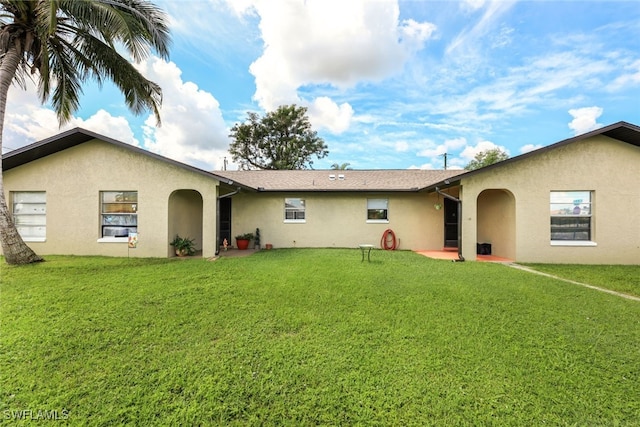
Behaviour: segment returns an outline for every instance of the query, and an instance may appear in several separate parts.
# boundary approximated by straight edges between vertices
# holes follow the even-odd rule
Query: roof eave
[[[419,192],[420,188],[415,187],[410,189],[386,189],[382,188],[378,189],[305,189],[301,188],[281,189],[267,189],[259,187],[256,191],[263,193],[290,193],[301,192],[308,193],[312,192],[321,193],[352,193],[357,192],[364,193],[368,193],[393,192]]]

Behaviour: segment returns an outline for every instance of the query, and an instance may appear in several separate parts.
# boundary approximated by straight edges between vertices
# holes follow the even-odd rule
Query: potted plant
[[[236,243],[239,250],[246,250],[248,247],[249,243],[254,237],[255,236],[251,233],[244,233],[246,234],[242,234],[235,236],[236,240]]]
[[[194,255],[196,251],[194,241],[196,240],[186,237],[181,237],[177,235],[169,244],[174,247],[177,256],[181,256]]]
[[[254,247],[256,250],[260,250],[261,249],[260,236],[260,232],[259,228],[256,228],[254,243]]]

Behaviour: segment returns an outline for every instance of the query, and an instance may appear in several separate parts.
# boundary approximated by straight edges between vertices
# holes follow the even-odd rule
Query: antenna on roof
[[[444,159],[444,170],[447,170],[447,160],[448,154],[446,153],[444,153],[441,155]]]

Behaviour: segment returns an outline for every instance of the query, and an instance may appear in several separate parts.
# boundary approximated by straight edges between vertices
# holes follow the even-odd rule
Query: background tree
[[[232,127],[230,135],[233,140],[229,150],[234,161],[238,162],[242,169],[252,169],[287,170],[311,168],[313,162],[310,157],[315,156],[319,159],[328,155],[327,146],[312,128],[306,114],[307,108],[294,105],[281,106],[275,111],[269,112],[263,117],[249,111],[247,120],[243,123],[236,124]]]
[[[35,77],[41,102],[50,101],[61,125],[67,122],[79,106],[79,98],[82,93],[81,84],[91,78],[100,84],[108,77],[123,92],[127,106],[136,114],[151,110],[160,124],[159,110],[162,99],[161,88],[141,75],[130,62],[117,52],[115,48],[122,48],[137,62],[147,58],[152,48],[163,58],[168,58],[169,33],[167,15],[152,3],[142,0],[31,0],[0,0],[0,151],[2,146],[2,137],[8,90],[13,81],[24,87],[25,79]],[[9,213],[5,197],[0,163],[0,239],[6,262],[10,264],[25,264],[42,260],[22,240]]]
[[[486,150],[480,152],[475,155],[474,159],[470,161],[465,168],[465,170],[474,170],[483,167],[505,160],[509,158],[508,154],[499,148],[492,149]]]
[[[338,164],[340,163],[333,163],[331,167],[331,169],[336,170],[351,170],[350,163],[346,162],[347,163]]]

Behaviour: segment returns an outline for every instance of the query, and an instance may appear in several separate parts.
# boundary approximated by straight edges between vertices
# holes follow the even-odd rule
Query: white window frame
[[[591,247],[598,245],[594,240],[594,224],[593,220],[594,196],[595,192],[592,190],[555,190],[550,192],[550,246]],[[553,225],[552,223],[554,218],[563,218],[588,219],[588,228],[584,230],[579,230],[576,226],[573,232],[583,231],[588,233],[588,239],[552,239]],[[578,197],[588,193],[588,201]],[[571,229],[566,232],[571,232]]]
[[[11,209],[15,226],[23,241],[28,242],[46,242],[46,224],[47,220],[46,203],[46,191],[16,191],[11,193],[12,207]],[[24,233],[28,230],[33,230],[33,233]],[[40,201],[38,196],[42,196]]]
[[[389,202],[388,198],[368,198],[367,201],[366,219],[366,223],[389,223]],[[384,218],[377,219],[375,218],[370,219],[370,211],[385,211]]]
[[[138,220],[139,204],[138,199],[139,195],[137,190],[107,190],[105,191],[100,191],[99,198],[100,204],[99,217],[99,235],[98,242],[105,243],[128,243],[130,232],[138,233]],[[114,193],[129,194],[135,193],[135,200],[111,201],[105,202],[105,195]],[[127,236],[115,236],[103,235],[106,227],[119,227],[127,230]],[[122,217],[121,221],[124,221],[126,216],[135,217],[135,225],[131,224],[121,224],[109,225],[110,220],[105,217],[114,217],[113,220]],[[126,206],[125,212],[105,212],[104,205],[106,204],[113,205],[122,204],[124,209],[126,204],[132,207]]]
[[[290,198],[288,197],[284,199],[284,223],[306,223],[306,200],[302,198]],[[288,216],[292,216],[295,218],[288,218]],[[297,218],[301,214],[302,218]]]

